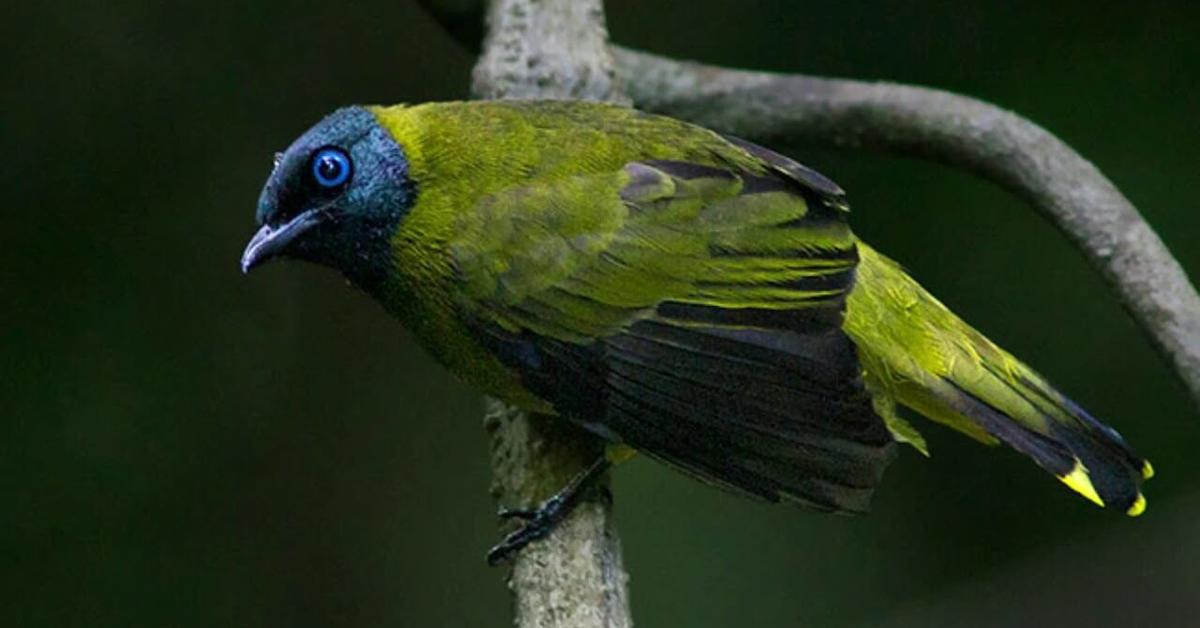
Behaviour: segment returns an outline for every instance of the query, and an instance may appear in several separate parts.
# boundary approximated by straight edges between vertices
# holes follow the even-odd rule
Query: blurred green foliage
[[[267,626],[506,625],[509,615],[502,571],[485,567],[482,553],[496,537],[479,395],[451,379],[370,301],[321,268],[280,264],[243,279],[236,266],[273,153],[326,112],[342,104],[463,98],[472,60],[409,2],[178,3],[63,1],[6,7],[1,132],[6,218],[0,232],[2,309],[0,483],[1,626]],[[898,259],[948,304],[1112,424],[1154,462],[1160,476],[1148,485],[1149,513],[1135,521],[1094,508],[1016,456],[931,428],[932,460],[908,451],[889,472],[871,517],[850,519],[757,504],[700,485],[648,461],[637,460],[616,472],[617,512],[629,567],[635,618],[644,626],[732,626],[1193,625],[1200,607],[1199,466],[1200,421],[1179,383],[1066,240],[1019,202],[964,174],[914,161],[777,146],[828,174],[850,191],[858,233]],[[1054,131],[1099,165],[1143,211],[1194,277],[1200,274],[1196,174],[1200,156],[1200,9],[1184,2],[791,2],[759,0],[609,1],[611,34],[620,43],[726,65],[915,82],[970,94],[1018,110]]]

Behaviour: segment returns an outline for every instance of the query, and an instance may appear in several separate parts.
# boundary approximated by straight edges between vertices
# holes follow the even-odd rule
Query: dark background
[[[273,154],[325,113],[343,104],[464,98],[473,59],[408,2],[19,2],[4,9],[1,118],[5,219],[0,227],[0,358],[0,626],[261,626],[506,625],[510,619],[503,570],[486,568],[482,554],[496,538],[479,397],[435,365],[400,327],[331,272],[298,264],[275,264],[247,278],[236,267]],[[711,489],[643,459],[617,470],[614,481],[635,617],[641,626],[829,626],[1194,625],[1200,609],[1199,421],[1181,385],[1074,249],[1031,211],[992,186],[948,169],[914,161],[783,146],[850,190],[858,233],[902,262],[945,302],[1121,431],[1156,464],[1148,514],[1137,520],[1094,508],[1021,458],[927,425],[933,459],[906,450],[890,471],[868,518],[831,517],[757,504]],[[1200,162],[1200,12],[1194,3],[988,2],[611,1],[608,6],[612,36],[621,43],[727,65],[913,82],[960,91],[1012,108],[1048,127],[1097,163],[1139,207],[1193,276],[1200,274],[1197,166]]]

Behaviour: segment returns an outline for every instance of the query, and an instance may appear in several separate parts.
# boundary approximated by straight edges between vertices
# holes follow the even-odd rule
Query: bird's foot
[[[504,520],[519,519],[524,522],[521,527],[507,535],[487,553],[488,565],[494,566],[513,557],[528,544],[546,538],[575,509],[581,498],[610,465],[605,456],[600,456],[586,469],[570,480],[563,488],[534,508],[501,508],[497,515]]]

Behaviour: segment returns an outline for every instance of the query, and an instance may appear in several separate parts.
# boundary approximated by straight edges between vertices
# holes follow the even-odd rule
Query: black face
[[[256,218],[261,227],[247,246],[242,258],[243,273],[274,257],[289,257],[323,264],[343,272],[352,282],[368,290],[378,285],[391,269],[390,239],[414,201],[416,190],[408,175],[408,163],[401,148],[367,109],[352,107],[336,111],[309,130],[277,157],[275,167],[261,194]]]

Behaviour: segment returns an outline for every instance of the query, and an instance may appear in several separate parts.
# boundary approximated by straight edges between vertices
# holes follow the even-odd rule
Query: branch
[[[1082,251],[1171,365],[1200,405],[1200,298],[1181,267],[1133,206],[1097,168],[1050,133],[1023,117],[977,100],[937,90],[911,86],[737,70],[680,61],[615,46],[610,51],[634,105],[752,139],[782,139],[838,148],[868,148],[899,155],[920,157],[969,171],[1009,190],[1044,214]],[[469,25],[479,23],[479,0],[419,0],[469,50],[479,42]]]
[[[491,0],[488,15],[488,33],[473,75],[472,93],[477,98],[566,98],[628,102],[619,90],[609,50],[601,0]],[[601,497],[582,502],[546,540],[532,543],[517,555],[508,583],[514,595],[514,624],[520,628],[625,628],[631,625],[620,547],[611,518],[611,501]],[[532,416],[490,400],[485,425],[492,436],[493,493],[501,504],[521,506],[535,504],[548,497],[603,452],[603,443],[559,418]]]
[[[472,91],[475,98],[494,99],[573,99],[630,103],[617,86],[601,0],[492,0],[488,14],[488,33],[484,41],[483,52],[474,69]]]
[[[611,502],[602,498],[582,501],[548,538],[530,544],[517,555],[507,584],[514,595],[514,625],[520,628],[624,628],[631,627],[621,549],[611,517]],[[603,445],[560,418],[530,415],[490,398],[484,424],[492,439],[493,494],[501,504],[535,504],[552,494],[603,451]]]
[[[1200,404],[1200,298],[1181,267],[1135,208],[1097,168],[1053,135],[1025,118],[984,102],[938,90],[888,83],[876,83],[725,69],[614,47],[612,52],[630,95],[638,107],[667,114],[747,138],[775,138],[833,147],[870,148],[901,155],[921,157],[972,172],[1009,190],[1048,217],[1086,256],[1149,336],[1158,350],[1168,358],[1196,402]]]

